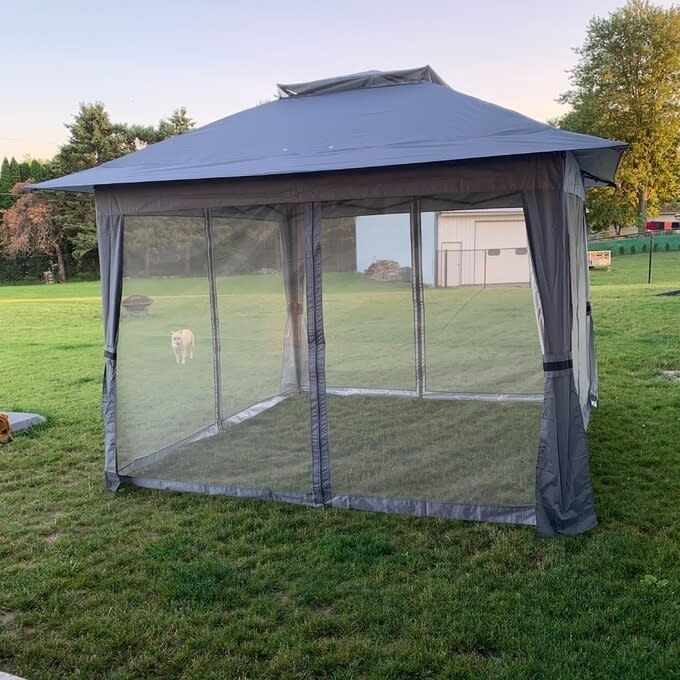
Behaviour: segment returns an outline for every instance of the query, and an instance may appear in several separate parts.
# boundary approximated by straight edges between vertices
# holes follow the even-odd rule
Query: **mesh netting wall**
[[[526,243],[519,241],[516,248],[459,251],[454,255],[458,262],[458,281],[441,279],[439,286],[424,288],[425,314],[426,390],[436,402],[440,427],[449,429],[454,435],[442,448],[442,472],[447,498],[454,494],[459,502],[506,506],[528,506],[534,503],[536,452],[542,411],[543,371],[532,289],[529,284],[530,266]],[[476,263],[483,273],[485,260],[493,262],[493,277],[488,277],[491,267],[487,264],[487,277],[474,277],[472,270]],[[460,281],[461,268],[464,275],[466,265],[471,269],[467,284]]]
[[[534,501],[535,462],[542,403],[542,363],[529,272],[526,236],[522,235],[512,252],[526,272],[516,277],[517,263],[511,261],[507,274],[508,283],[485,287],[483,281],[463,286],[443,285],[436,246],[435,221],[432,214],[421,214],[424,297],[424,367],[420,397],[415,361],[410,214],[390,211],[356,216],[358,271],[323,274],[330,463],[333,494],[505,506],[531,506]],[[322,250],[333,250],[333,217],[323,219]],[[470,251],[465,257],[482,261],[488,253]],[[326,215],[341,211],[340,205],[326,206]],[[526,275],[524,286],[516,283]]]
[[[310,429],[307,384],[303,245],[295,215],[286,209],[260,207],[252,210],[213,211],[207,231],[205,215],[185,215],[129,217],[125,219],[123,307],[119,344],[117,403],[118,468],[122,475],[193,484],[306,493],[311,487]],[[141,295],[153,299],[147,309],[135,309],[129,304]],[[211,304],[210,270],[213,274],[213,299]]]
[[[124,224],[124,276],[118,350],[117,383],[117,450],[119,471],[198,432],[214,423],[214,397],[212,389],[213,359],[206,243],[203,217],[194,215],[127,217]],[[177,364],[171,332],[192,330],[194,342],[185,347],[185,365]]]
[[[482,250],[461,246],[453,256],[439,234],[436,213],[422,211],[415,220],[410,199],[361,206],[357,201],[322,205],[318,261],[311,257],[305,213],[300,206],[276,205],[125,218],[123,307],[118,350],[117,389],[117,458],[119,474],[127,478],[157,480],[203,489],[315,502],[312,459],[330,468],[324,471],[333,503],[349,498],[398,499],[512,508],[533,506],[537,441],[541,415],[543,378],[526,239]],[[306,299],[315,300],[315,277],[304,273],[321,270],[325,364],[314,367],[326,380],[310,382]],[[327,453],[318,454],[319,438],[312,438],[312,417],[327,417]],[[487,277],[463,282],[461,271],[485,260]],[[320,389],[326,406],[314,415]]]

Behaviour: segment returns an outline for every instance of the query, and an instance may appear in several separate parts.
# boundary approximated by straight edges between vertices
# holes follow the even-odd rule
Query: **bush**
[[[625,249],[623,245],[619,246],[619,253],[620,255],[624,255],[625,253]]]
[[[630,252],[632,254],[636,254],[637,250],[635,246],[636,245],[631,245]]]
[[[656,252],[659,250],[658,245],[658,243],[654,242],[653,245],[653,251]]]
[[[643,245],[642,243],[641,251],[644,253],[648,252],[648,246],[645,242]]]
[[[669,250],[670,252],[670,245],[667,241],[664,245],[664,250],[668,252]]]

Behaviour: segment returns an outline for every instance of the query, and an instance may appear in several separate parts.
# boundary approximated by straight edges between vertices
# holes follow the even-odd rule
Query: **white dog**
[[[184,329],[177,331],[171,331],[171,346],[175,355],[177,364],[185,365],[187,359],[193,359],[195,346],[195,341],[193,332],[189,329]]]

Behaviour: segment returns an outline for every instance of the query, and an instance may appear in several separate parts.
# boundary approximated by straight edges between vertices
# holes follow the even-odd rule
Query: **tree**
[[[121,125],[121,131],[125,138],[127,147],[129,151],[134,151],[176,135],[182,134],[193,128],[195,124],[193,120],[188,117],[186,108],[182,107],[175,110],[169,119],[160,119],[158,127],[138,125],[136,124],[129,125],[125,124]]]
[[[121,156],[128,152],[127,140],[122,126],[113,124],[101,101],[89,104],[81,103],[78,114],[74,117],[74,121],[65,125],[70,133],[69,141],[62,146],[54,160],[53,169],[57,174],[65,174],[79,171],[90,168]]]
[[[16,198],[12,192],[12,188],[19,182],[22,181],[20,165],[13,156],[10,161],[4,157],[0,170],[0,209],[5,209],[10,207],[15,202]]]
[[[70,137],[43,172],[42,180],[84,170],[114,159],[190,128],[193,124],[183,108],[175,111],[169,120],[161,120],[158,127],[133,124],[114,123],[101,102],[81,103],[73,122],[66,124]],[[97,246],[94,201],[91,195],[58,192],[45,198],[51,207],[55,231],[63,235],[63,248],[70,253],[81,269],[85,260],[94,260]]]
[[[3,213],[3,224],[7,246],[7,250],[10,255],[15,255],[22,252],[27,253],[36,253],[55,254],[58,264],[58,275],[59,281],[64,282],[66,278],[62,243],[64,239],[64,235],[54,219],[53,207],[46,197],[36,192],[29,192],[22,195],[21,191],[30,181],[15,184],[12,191],[18,198],[14,204]]]
[[[13,193],[12,189],[17,183],[21,181],[20,165],[13,156],[9,163],[8,177],[7,179],[10,190],[10,193]]]
[[[31,178],[31,166],[30,161],[25,160],[19,164],[19,171],[20,181],[25,181]]]
[[[113,123],[102,102],[81,103],[72,123],[65,124],[70,134],[68,140],[60,149],[49,165],[47,175],[55,177],[84,170],[124,155],[135,148],[130,144],[127,126]],[[93,197],[88,195],[58,192],[46,199],[52,207],[53,218],[58,231],[65,240],[64,245],[71,253],[79,266],[85,258],[96,249],[95,207]]]
[[[618,190],[598,190],[589,197],[589,215],[595,215],[601,227],[607,222],[619,230],[623,224],[635,223],[643,230],[649,211],[656,211],[661,202],[676,198],[680,192],[680,7],[661,8],[645,0],[630,0],[625,6],[613,12],[606,18],[593,18],[589,24],[584,44],[576,50],[580,60],[571,73],[572,89],[562,95],[559,101],[571,105],[572,110],[557,123],[561,128],[626,141],[631,146],[623,158],[617,176]]]
[[[96,217],[94,201],[91,195],[68,192],[56,192],[49,195],[46,199],[52,206],[55,223],[65,240],[63,245],[70,253],[78,267],[81,269],[86,259],[93,257],[97,247],[96,228]]]
[[[30,171],[29,178],[37,182],[44,180],[46,177],[46,169],[44,165],[40,162],[34,159],[30,164]]]
[[[188,115],[185,107],[181,107],[173,112],[169,119],[163,119],[159,122],[158,129],[161,139],[165,139],[174,136],[185,133],[194,127],[195,123]]]
[[[11,192],[12,185],[9,184],[9,161],[5,156],[0,167],[0,210],[7,208],[12,204],[13,199]]]
[[[588,225],[593,232],[602,232],[612,228],[618,237],[621,233],[622,229],[630,225],[635,224],[637,217],[633,203],[622,198],[621,194],[618,189],[608,187],[591,189],[588,193],[586,199],[586,206],[588,218]]]

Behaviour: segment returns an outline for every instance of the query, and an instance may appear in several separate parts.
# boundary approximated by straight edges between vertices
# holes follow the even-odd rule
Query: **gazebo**
[[[37,189],[95,193],[105,328],[104,426],[106,486],[115,491],[121,484],[426,516],[536,525],[539,536],[582,533],[596,525],[586,434],[590,411],[597,403],[597,372],[589,297],[584,199],[586,187],[611,185],[625,144],[564,131],[453,90],[429,67],[387,72],[373,71],[312,82],[281,85],[276,99],[86,171],[31,186]],[[515,252],[529,260],[532,284],[443,288],[422,279],[432,251],[428,248],[439,213],[475,208],[523,208],[529,247]],[[121,301],[132,295],[150,296],[154,303],[146,316],[121,315]],[[375,265],[364,270],[356,265],[356,242],[361,237]],[[401,262],[384,256],[399,245]],[[498,253],[487,248],[484,262]]]

